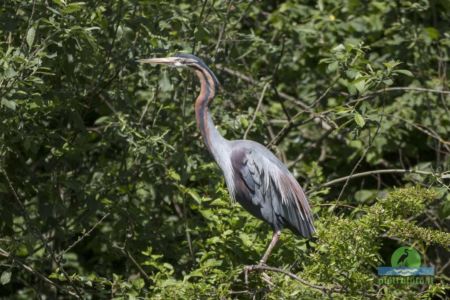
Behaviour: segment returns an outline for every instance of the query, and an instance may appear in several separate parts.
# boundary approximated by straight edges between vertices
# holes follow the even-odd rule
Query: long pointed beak
[[[168,57],[164,58],[152,58],[142,59],[136,60],[140,63],[159,64],[171,65],[175,63],[177,58],[175,57]]]

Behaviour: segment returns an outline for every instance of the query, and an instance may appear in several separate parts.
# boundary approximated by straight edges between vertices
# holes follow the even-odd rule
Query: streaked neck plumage
[[[218,82],[215,76],[209,68],[203,63],[194,66],[195,72],[201,83],[200,93],[195,102],[195,108],[197,125],[208,149],[221,169],[224,175],[227,186],[233,199],[235,189],[233,181],[233,173],[230,159],[231,151],[231,143],[222,136],[216,128],[209,112],[208,105],[215,96],[218,85]]]
[[[217,162],[221,165],[219,161],[221,152],[219,147],[223,147],[228,142],[219,132],[215,126],[209,111],[209,104],[216,94],[216,81],[210,70],[202,68],[202,69],[195,69],[196,74],[200,81],[201,86],[200,93],[195,102],[195,108],[197,125],[200,131],[206,145],[209,151],[214,157]]]

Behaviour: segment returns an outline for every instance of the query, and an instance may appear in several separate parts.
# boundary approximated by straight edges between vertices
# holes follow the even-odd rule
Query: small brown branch
[[[305,124],[311,121],[315,121],[314,117],[309,118],[303,121],[302,120],[296,121],[296,119],[304,112],[302,111],[300,112],[299,112],[290,119],[286,125],[282,127],[282,129],[278,131],[278,132],[271,140],[266,146],[269,147],[273,145],[278,144],[287,136],[291,129],[295,127],[300,125]]]
[[[64,291],[76,298],[80,299],[79,295],[78,294],[73,292],[58,284],[51,280],[41,273],[35,270],[31,267],[15,257],[13,258],[10,253],[5,250],[1,248],[0,249],[0,256],[13,259],[13,262],[17,264],[22,268],[31,273],[37,276],[47,283],[62,291]]]
[[[436,140],[444,145],[449,152],[450,141],[445,140],[441,137],[432,129],[425,126],[424,125],[412,122],[404,118],[399,117],[399,119],[408,124],[412,126],[418,130]],[[394,119],[396,118],[393,116],[388,116],[390,117]]]
[[[295,280],[308,287],[319,290],[324,293],[337,292],[343,291],[342,287],[338,286],[331,286],[331,287],[313,284],[301,278],[295,274],[285,270],[278,268],[272,267],[265,265],[249,265],[251,266],[246,266],[245,268],[246,274],[247,272],[258,271],[269,271],[279,273],[281,273]]]
[[[66,249],[61,252],[58,256],[60,258],[66,253],[76,246],[79,243],[88,236],[89,236],[91,232],[107,218],[110,214],[111,213],[107,213],[98,221],[85,233],[81,236],[72,244]]]
[[[137,268],[143,277],[149,282],[152,280],[139,264],[131,254],[130,252],[123,247],[121,247],[117,245],[113,245],[114,248],[118,249],[126,256],[130,259]]]
[[[260,108],[267,89],[270,84],[270,82],[267,82],[264,86],[262,91],[257,105],[251,121],[246,130],[244,134],[243,139],[246,140],[247,138],[248,133],[253,125],[256,119],[257,112],[258,112]]]
[[[219,37],[218,37],[214,52],[216,56],[217,56],[220,44],[222,41],[223,36],[225,32],[228,21],[229,14],[232,6],[232,0],[229,0],[228,2],[226,14],[224,20],[224,22],[219,33]]]
[[[357,99],[350,101],[349,103],[359,102],[366,99],[374,97],[377,95],[384,93],[398,91],[408,91],[417,92],[436,93],[441,95],[441,96],[450,94],[450,91],[446,91],[433,89],[430,89],[418,87],[389,87],[391,88],[386,88],[367,93],[363,96]],[[344,92],[340,93],[340,94],[348,97],[350,94]]]
[[[304,157],[305,153],[306,153],[311,150],[314,149],[322,143],[333,131],[333,129],[329,129],[331,130],[328,130],[323,134],[311,145],[306,148],[305,151],[304,151],[297,156],[297,158],[292,161],[288,164],[288,168],[290,168],[294,166]],[[325,159],[321,157],[325,154],[323,154],[323,151],[320,152],[322,152],[321,155],[318,160],[320,162],[324,160]]]
[[[35,226],[30,217],[23,202],[19,197],[19,196],[12,184],[12,182],[9,177],[5,169],[0,167],[0,170],[3,174],[13,195],[13,197],[17,201],[19,205],[22,210],[22,214],[28,227],[33,234],[42,242],[45,249],[50,255],[52,260],[59,268],[63,274],[65,278],[74,290],[78,298],[83,298],[81,292],[73,281],[69,275],[64,269],[62,265],[55,255],[55,253],[51,247],[48,244],[42,233],[40,231],[37,226]]]
[[[317,113],[308,105],[302,101],[292,96],[280,91],[278,95],[285,100],[287,100],[294,103],[310,114],[314,118],[317,123],[321,123],[322,127],[326,130],[333,128],[338,128],[337,124],[325,117],[323,114]],[[254,85],[258,85],[259,83],[258,81],[251,77],[243,74],[239,72],[226,67],[219,64],[215,67],[229,74]],[[325,95],[328,91],[324,93]]]
[[[367,94],[369,95],[378,94],[386,92],[395,91],[407,91],[422,92],[426,92],[442,94],[450,94],[450,91],[444,91],[440,90],[432,89],[417,87],[391,87],[387,88],[381,89]]]
[[[342,182],[346,181],[350,179],[353,179],[370,175],[378,174],[397,173],[412,173],[424,175],[431,175],[435,177],[443,179],[447,179],[450,178],[450,174],[442,173],[440,174],[427,171],[414,170],[410,169],[385,169],[383,170],[375,170],[358,173],[352,175],[346,176],[329,181],[321,185],[320,187],[326,187]]]

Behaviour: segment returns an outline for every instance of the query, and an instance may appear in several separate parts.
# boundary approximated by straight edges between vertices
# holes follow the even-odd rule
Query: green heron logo
[[[421,266],[421,257],[418,251],[411,247],[400,247],[392,254],[391,261],[391,266],[394,267],[408,267],[417,268]]]
[[[421,255],[415,248],[403,246],[394,251],[391,257],[391,267],[377,267],[378,275],[380,276],[379,281],[380,284],[429,284],[433,283],[434,267],[429,267],[421,266]]]

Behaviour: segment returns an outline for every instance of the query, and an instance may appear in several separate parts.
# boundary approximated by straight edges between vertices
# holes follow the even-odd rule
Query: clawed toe
[[[265,270],[259,267],[263,267],[267,266],[265,262],[261,261],[256,265],[247,265],[243,267],[244,274],[245,284],[248,284],[248,273],[253,271],[257,271],[262,272],[261,277],[267,284],[268,282],[269,287],[271,287],[274,285],[272,281],[270,276],[266,273],[263,271]]]
[[[264,281],[269,285],[269,289],[271,289],[274,285],[274,284],[271,279],[271,278],[267,273],[263,272],[262,272],[261,276]]]

